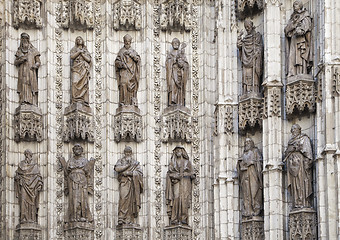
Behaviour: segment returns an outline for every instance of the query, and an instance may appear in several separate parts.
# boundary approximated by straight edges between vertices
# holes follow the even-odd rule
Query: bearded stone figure
[[[177,105],[185,106],[185,98],[186,86],[189,76],[189,64],[186,58],[184,50],[186,43],[182,44],[181,49],[179,49],[181,44],[177,38],[172,39],[172,50],[168,53],[166,61],[166,77],[168,89],[168,106]]]
[[[176,147],[173,151],[169,165],[167,174],[166,179],[166,195],[167,211],[170,221],[170,225],[178,225],[182,224],[187,225],[188,223],[188,211],[191,205],[192,185],[192,180],[195,179],[195,176],[191,162],[189,161],[189,157],[186,151],[183,147]]]
[[[118,174],[119,188],[119,195],[118,218],[118,225],[133,224],[135,223],[135,219],[138,217],[139,211],[141,207],[141,198],[140,196],[143,191],[143,173],[141,168],[140,163],[132,158],[132,151],[131,147],[127,146],[124,150],[124,157],[118,160],[114,168]]]
[[[252,139],[246,138],[244,146],[244,152],[238,163],[238,170],[240,185],[240,191],[243,201],[242,216],[247,218],[254,216],[259,216],[263,208],[263,180],[262,167],[263,161],[262,156],[258,148],[256,148]]]
[[[240,51],[240,57],[242,64],[242,93],[245,94],[253,92],[255,93],[259,93],[260,82],[263,70],[263,44],[262,37],[260,33],[256,31],[252,21],[245,19],[244,26],[246,30],[246,34],[242,39],[243,33],[238,36],[237,46]]]
[[[77,102],[84,103],[82,104],[89,105],[89,88],[90,72],[91,56],[84,44],[84,41],[82,37],[78,36],[75,41],[75,46],[71,50],[71,82],[72,80],[71,88],[72,98],[72,103]]]
[[[312,185],[313,160],[313,156],[311,142],[310,138],[305,134],[301,134],[301,128],[298,124],[294,124],[291,129],[292,137],[288,142],[288,146],[285,152],[285,156],[284,161],[287,166],[288,184],[288,188],[292,197],[293,203],[293,208],[299,208],[312,207],[312,196],[313,192]]]
[[[22,33],[21,36],[20,45],[15,55],[15,60],[14,65],[19,68],[18,77],[18,82],[17,91],[19,95],[19,104],[26,104],[33,105],[37,106],[38,100],[38,69],[41,65],[40,58],[40,54],[38,50],[30,43],[30,36],[26,33]]]
[[[312,65],[311,40],[312,20],[308,11],[304,8],[301,0],[296,0],[293,5],[294,11],[290,18],[286,27],[285,28],[285,34],[287,38],[287,71],[288,77],[301,74],[308,74]]]
[[[137,98],[137,93],[139,84],[140,76],[140,57],[136,51],[131,48],[132,37],[128,34],[124,36],[124,47],[120,49],[120,50],[115,61],[116,74],[118,82],[119,96],[119,106],[132,105],[137,107],[138,103]]]
[[[43,187],[43,183],[42,178],[38,164],[33,160],[33,153],[29,150],[24,150],[25,159],[20,162],[14,179],[15,183],[15,188],[16,196],[19,200],[20,212],[20,224],[31,223],[39,224],[38,223],[39,195],[39,194]]]
[[[89,194],[93,194],[93,177],[94,165],[95,161],[92,157],[90,160],[86,159],[83,155],[83,147],[76,143],[73,148],[73,158],[72,156],[67,163],[64,158],[60,158],[60,162],[62,165],[65,175],[66,182],[65,185],[65,191],[66,195],[69,195],[68,205],[67,220],[66,222],[85,222],[89,223],[93,222],[93,217],[90,211],[89,202]]]

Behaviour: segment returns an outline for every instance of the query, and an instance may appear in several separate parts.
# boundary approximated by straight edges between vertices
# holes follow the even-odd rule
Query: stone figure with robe
[[[120,49],[120,50],[115,61],[116,74],[118,82],[119,96],[119,106],[132,105],[137,107],[138,103],[137,98],[137,94],[140,78],[140,65],[141,61],[140,57],[136,51],[131,48],[132,37],[128,34],[124,36],[124,47]]]
[[[66,218],[66,222],[86,222],[90,223],[93,222],[93,218],[92,214],[90,210],[89,201],[89,194],[93,194],[93,180],[94,166],[95,160],[92,158],[89,160],[84,157],[83,148],[80,144],[75,144],[73,148],[73,156],[66,162],[64,158],[60,158],[60,162],[63,168],[65,176],[65,194],[69,196],[68,199],[68,209]]]
[[[288,189],[291,195],[293,204],[293,208],[305,208],[312,207],[313,189],[312,185],[313,161],[313,155],[311,141],[309,137],[305,134],[301,133],[301,128],[298,124],[294,124],[291,129],[292,137],[288,142],[288,146],[285,152],[285,156],[284,161],[287,167]]]
[[[24,154],[26,158],[20,162],[14,179],[15,183],[15,190],[16,196],[19,200],[20,212],[20,224],[31,223],[39,224],[38,223],[39,195],[39,194],[43,187],[43,182],[42,178],[38,164],[34,161],[33,156],[31,150],[25,150]]]
[[[37,106],[38,102],[38,69],[41,65],[40,58],[40,54],[38,50],[30,43],[30,36],[26,33],[22,33],[21,36],[20,45],[15,55],[15,60],[14,65],[19,68],[18,76],[18,80],[17,91],[19,95],[19,104],[26,104],[33,105]]]
[[[173,151],[170,162],[168,167],[168,171],[166,177],[166,192],[165,194],[167,207],[167,211],[170,221],[170,225],[182,225],[180,224],[188,225],[189,209],[191,205],[192,185],[192,181],[195,177],[192,164],[186,151],[183,147],[176,147]]]
[[[312,20],[308,11],[304,8],[301,0],[296,0],[293,5],[294,11],[291,16],[285,29],[285,33],[287,40],[287,60],[286,58],[287,66],[287,73],[288,77],[301,74],[309,74],[312,66],[312,44],[311,40]]]
[[[242,39],[243,33],[238,36],[237,45],[240,52],[240,59],[242,63],[242,94],[255,93],[259,93],[260,82],[263,71],[263,44],[262,37],[260,33],[256,31],[252,21],[245,19],[244,26],[246,30],[246,34]]]
[[[75,41],[75,46],[71,50],[71,56],[70,54],[71,60],[71,99],[72,103],[79,102],[88,106],[89,102],[89,84],[90,78],[91,56],[85,45],[82,37],[78,36]]]
[[[244,146],[244,152],[238,163],[238,169],[240,189],[240,194],[243,201],[242,216],[248,218],[255,216],[259,216],[263,209],[263,176],[262,171],[263,159],[259,149],[255,147],[253,140],[249,138],[246,138]]]
[[[132,158],[132,150],[130,146],[126,146],[124,150],[124,157],[118,160],[114,168],[118,174],[119,188],[119,195],[118,218],[118,225],[133,224],[135,223],[135,218],[137,218],[141,207],[141,194],[143,191],[143,174],[141,166],[139,162]]]
[[[177,105],[185,106],[185,100],[186,86],[188,81],[189,75],[189,64],[186,58],[184,48],[185,50],[186,44],[184,43],[181,45],[180,41],[175,37],[172,41],[172,50],[167,54],[166,63],[166,76],[168,92],[168,106]]]

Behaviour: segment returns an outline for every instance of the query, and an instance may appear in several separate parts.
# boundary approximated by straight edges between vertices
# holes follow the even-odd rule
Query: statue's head
[[[75,44],[79,46],[80,45],[84,46],[82,45],[84,45],[84,41],[82,37],[80,36],[78,36],[75,41]]]
[[[177,157],[175,158],[179,158],[183,157],[185,159],[189,159],[189,157],[186,151],[183,147],[178,146],[174,148],[173,151],[173,156]]]
[[[83,153],[83,147],[79,144],[75,144],[73,148],[73,151],[74,155],[79,156]]]
[[[248,33],[252,33],[250,32],[254,29],[254,25],[252,21],[248,19],[246,19],[244,23],[244,26],[247,32]]]
[[[127,50],[128,49],[131,47],[132,37],[128,34],[126,34],[123,38],[124,42],[124,46]]]
[[[33,154],[31,150],[27,149],[24,151],[24,155],[26,160],[30,160],[31,162],[33,155]]]
[[[126,146],[124,150],[124,155],[127,156],[131,156],[132,154],[132,148],[130,146]]]
[[[300,135],[301,133],[301,128],[299,124],[294,124],[291,128],[291,132],[294,137]]]
[[[21,42],[20,44],[21,48],[25,49],[26,51],[29,47],[30,41],[30,36],[26,33],[22,33],[21,36]]]
[[[293,4],[293,8],[295,12],[297,12],[303,8],[303,2],[300,0],[296,0]]]
[[[254,148],[255,146],[254,141],[250,138],[246,138],[245,141],[244,145],[245,151],[248,151]]]
[[[178,38],[174,38],[172,41],[172,43],[171,43],[174,50],[178,50],[180,45],[180,42]]]

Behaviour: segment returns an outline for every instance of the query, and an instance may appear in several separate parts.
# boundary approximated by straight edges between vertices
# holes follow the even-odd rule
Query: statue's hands
[[[296,34],[299,36],[301,36],[305,34],[304,30],[299,27],[297,27],[296,30]]]
[[[123,173],[123,176],[133,176],[133,172],[131,171],[127,171]]]

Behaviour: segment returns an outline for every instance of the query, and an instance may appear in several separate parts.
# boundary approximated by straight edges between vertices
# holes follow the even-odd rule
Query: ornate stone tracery
[[[61,12],[60,17],[60,21],[59,21],[62,27],[67,28],[73,28],[77,29],[80,28],[93,29],[94,25],[94,0],[60,0],[61,7],[60,5]]]
[[[16,28],[23,26],[41,28],[42,26],[41,9],[42,5],[42,1],[40,0],[14,0],[13,3],[13,26]]]
[[[263,110],[263,102],[262,98],[256,97],[247,97],[245,98],[240,100],[239,105],[239,128],[242,130],[246,129],[247,126],[251,127],[249,128],[254,128],[257,123],[261,128],[262,126]]]
[[[316,213],[314,210],[310,209],[297,209],[289,213],[289,239],[292,240],[300,240],[317,239],[316,226],[317,222],[316,221]]]
[[[182,30],[189,31],[192,29],[192,7],[190,3],[186,0],[165,0],[161,5],[161,14],[160,21],[161,29],[164,30],[174,31],[178,31]]]
[[[114,3],[113,4],[113,28],[116,30],[141,30],[142,20],[141,4],[139,0],[119,0]]]

